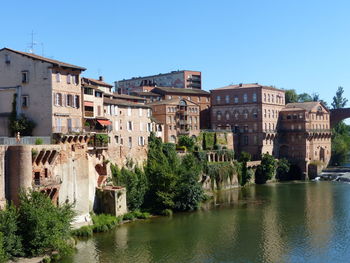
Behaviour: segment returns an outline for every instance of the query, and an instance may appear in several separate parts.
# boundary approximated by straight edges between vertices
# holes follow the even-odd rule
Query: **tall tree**
[[[333,101],[331,105],[332,105],[333,109],[335,109],[344,108],[346,105],[348,101],[348,99],[344,98],[343,95],[344,91],[343,87],[339,86],[337,92],[336,91],[336,96],[333,97]]]
[[[298,95],[298,102],[309,102],[313,101],[313,98],[310,94],[306,93],[302,93]]]
[[[291,90],[286,90],[285,93],[285,101],[286,105],[288,103],[293,103],[298,101],[298,96],[295,90],[293,89],[289,89]]]

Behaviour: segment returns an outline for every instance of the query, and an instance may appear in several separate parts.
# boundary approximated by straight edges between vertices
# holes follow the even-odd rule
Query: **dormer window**
[[[29,76],[28,71],[22,71],[21,73],[22,83],[28,83],[29,81]]]

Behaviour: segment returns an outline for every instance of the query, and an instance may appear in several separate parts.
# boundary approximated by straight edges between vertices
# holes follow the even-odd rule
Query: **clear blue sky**
[[[338,86],[343,86],[347,97],[350,98],[350,1],[294,0],[223,0],[131,1],[87,1],[80,0],[68,1],[35,1],[3,1],[1,8],[0,46],[26,51],[31,40],[31,31],[35,31],[35,40],[39,43],[43,43],[45,56],[86,67],[85,76],[95,78],[102,74],[108,82],[136,76],[163,73],[179,69],[202,70],[204,89],[209,90],[232,83],[244,83],[255,82],[308,93],[318,92],[322,98],[330,102]],[[42,52],[42,45],[37,45],[35,50],[40,56]]]

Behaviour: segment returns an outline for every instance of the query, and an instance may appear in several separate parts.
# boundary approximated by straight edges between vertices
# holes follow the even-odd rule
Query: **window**
[[[139,115],[141,118],[142,114],[142,108],[139,108]]]
[[[119,131],[119,124],[117,120],[115,123],[115,131]]]
[[[6,64],[10,64],[11,62],[10,57],[7,53],[5,56],[5,62]]]
[[[29,96],[25,95],[23,97],[22,95],[21,102],[22,107],[28,107],[29,105]]]
[[[61,75],[58,71],[56,74],[56,82],[60,82],[61,80]]]
[[[254,141],[255,146],[258,142],[257,137],[255,134],[253,138],[254,140]]]
[[[115,136],[116,145],[117,144],[119,144],[119,136]]]
[[[151,110],[149,108],[147,111],[147,117],[150,117],[151,115]]]
[[[266,119],[267,115],[267,111],[268,110],[264,109],[264,116]]]
[[[128,107],[127,112],[127,116],[131,116],[131,107]]]
[[[256,109],[254,110],[253,111],[253,116],[256,120],[258,117],[258,113]]]
[[[264,102],[266,102],[266,93],[264,93]]]
[[[274,95],[273,94],[271,95],[272,99],[272,103],[274,103]]]
[[[244,103],[247,103],[248,101],[248,97],[246,93],[244,93],[243,98]]]
[[[128,140],[128,145],[131,150],[132,147],[132,137],[129,137]]]
[[[244,125],[243,130],[245,131],[243,132],[248,132],[248,125]]]
[[[78,109],[80,108],[80,96],[79,95],[75,95],[74,98],[74,107]]]
[[[168,96],[168,99],[172,99],[172,96]]]
[[[246,110],[244,110],[243,114],[245,119],[249,118],[248,117],[248,111]]]
[[[230,98],[229,95],[226,95],[225,98],[225,102],[228,103],[230,102]]]
[[[234,103],[239,103],[239,99],[238,96],[234,96]]]
[[[239,117],[239,112],[237,111],[235,111],[234,115],[235,119],[238,119]]]
[[[200,97],[198,97],[198,102],[200,102]]]
[[[140,122],[140,131],[143,131],[143,124],[144,123]]]
[[[227,110],[225,114],[226,120],[229,120],[230,119],[230,115],[228,111]]]
[[[63,105],[63,101],[62,98],[63,98],[61,93],[56,93],[55,96],[55,105],[57,106],[61,106]]]
[[[91,88],[85,87],[84,90],[84,94],[89,95],[93,95],[93,89]]]
[[[79,84],[79,75],[76,75],[72,78],[74,78],[74,84],[77,85]]]
[[[269,93],[268,96],[268,102],[272,101],[271,100],[270,97],[271,97]]]
[[[71,76],[69,73],[67,76],[67,84],[70,84],[71,82]]]
[[[221,101],[221,96],[217,96],[216,99],[217,103],[220,103]]]
[[[219,110],[217,113],[217,120],[219,120],[220,122],[221,118],[221,112]]]
[[[253,99],[252,97],[253,102],[257,102],[257,94],[255,93],[253,93]]]
[[[128,131],[132,131],[133,129],[133,125],[132,121],[128,121],[127,123],[127,127]]]
[[[28,71],[22,71],[21,74],[22,79],[22,83],[28,83],[29,81],[29,75]]]
[[[172,123],[172,116],[168,116],[168,123]]]
[[[145,144],[145,140],[143,136],[141,136],[138,138],[139,142],[139,146],[144,146]]]
[[[243,141],[244,145],[248,145],[248,136],[244,136],[243,139]]]
[[[73,96],[69,94],[67,95],[66,96],[66,106],[73,107]]]
[[[102,92],[96,91],[95,92],[95,97],[102,98],[103,96]]]

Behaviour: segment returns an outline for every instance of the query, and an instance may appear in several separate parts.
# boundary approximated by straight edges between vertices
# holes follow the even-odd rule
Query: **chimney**
[[[103,76],[99,76],[99,81],[104,81],[104,80]]]
[[[244,84],[240,83],[239,86],[242,87],[242,85]]]

